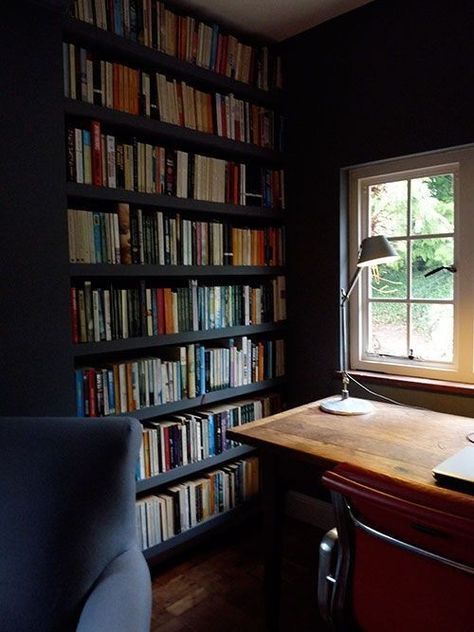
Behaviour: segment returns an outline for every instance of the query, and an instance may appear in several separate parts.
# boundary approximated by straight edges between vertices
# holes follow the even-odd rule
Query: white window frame
[[[371,183],[395,181],[409,177],[454,173],[455,210],[454,264],[458,270],[454,275],[454,346],[452,363],[438,363],[400,358],[372,358],[364,355],[363,344],[364,338],[363,326],[367,327],[368,285],[370,270],[364,269],[358,286],[350,298],[350,333],[349,356],[351,369],[381,372],[398,375],[463,382],[474,383],[474,144],[464,147],[400,158],[349,168],[349,270],[353,271],[356,266],[360,242],[367,234],[367,210],[363,204],[363,187],[368,187]]]

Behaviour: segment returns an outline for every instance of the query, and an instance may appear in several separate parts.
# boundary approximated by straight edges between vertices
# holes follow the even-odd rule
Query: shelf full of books
[[[235,339],[231,338],[216,342],[211,346],[199,343],[162,348],[153,355],[104,361],[77,368],[75,372],[76,396],[76,408],[78,416],[92,417],[117,414],[132,413],[141,418],[156,416],[163,405],[189,401],[195,403],[208,394],[222,392],[228,396],[232,389],[267,383],[284,375],[284,339],[252,339],[246,336]]]
[[[279,393],[274,393],[253,397],[221,404],[202,407],[190,412],[162,417],[158,420],[149,420],[144,423],[143,438],[137,475],[137,490],[142,491],[157,484],[167,484],[194,473],[203,467],[212,467],[226,459],[243,456],[248,453],[251,449],[227,438],[227,430],[262,418],[281,409],[281,399]]]
[[[270,225],[259,227],[219,219],[205,220],[185,216],[180,213],[168,213],[150,208],[138,208],[122,202],[115,205],[108,205],[106,210],[96,210],[69,208],[67,213],[69,241],[69,263],[112,264],[155,264],[161,266],[283,266],[285,262],[285,230],[283,226]]]
[[[94,283],[90,280],[76,280],[71,289],[72,343],[100,342],[142,337],[152,337],[189,332],[200,332],[281,322],[286,319],[285,295],[285,277],[278,276],[261,284],[243,285],[205,285],[195,280],[189,280],[186,285],[179,287],[150,287],[150,283],[143,279],[126,286],[112,282]]]
[[[272,208],[276,210],[285,209],[283,171],[190,152],[141,141],[134,134],[127,138],[104,132],[100,121],[93,120],[77,126],[67,126],[67,173],[69,182],[134,192],[172,196],[185,200],[189,199],[226,204]]]
[[[192,529],[196,531],[192,534],[194,538],[199,527],[207,524],[212,528],[212,521],[220,516],[224,516],[258,495],[259,486],[258,457],[251,457],[226,463],[221,467],[206,472],[201,476],[182,481],[175,485],[166,487],[158,493],[144,496],[138,499],[136,505],[137,533],[142,549],[154,555],[159,554],[162,543],[179,544],[185,540],[184,535]]]
[[[129,57],[140,57],[145,63],[148,59],[157,60],[165,68],[198,77],[214,84],[235,85],[246,84],[264,92],[282,88],[281,62],[278,56],[272,54],[268,46],[252,44],[228,32],[217,24],[197,18],[157,0],[138,0],[131,2],[120,1],[112,3],[101,0],[74,0],[73,17],[84,24],[82,28],[73,19],[65,24],[65,33],[69,36],[75,36],[90,43],[98,43],[110,50],[121,39],[130,45],[123,48]],[[105,37],[94,32],[88,25],[92,25],[118,37]],[[153,52],[155,56],[149,57],[142,51],[142,47]],[[224,77],[230,80],[228,84],[224,83]]]

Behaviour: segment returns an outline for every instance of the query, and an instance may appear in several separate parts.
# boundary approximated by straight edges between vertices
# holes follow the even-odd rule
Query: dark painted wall
[[[290,157],[289,184],[289,313],[291,325],[288,349],[290,403],[295,404],[331,394],[334,390],[334,371],[338,365],[338,301],[340,282],[339,256],[344,269],[345,253],[339,251],[339,236],[344,223],[339,221],[340,169],[345,166],[474,142],[474,5],[467,0],[456,0],[450,3],[427,0],[376,0],[364,7],[326,23],[288,41],[285,45],[285,53],[289,117],[288,138]]]
[[[2,62],[0,93],[0,124],[2,143],[0,158],[0,214],[3,229],[0,259],[0,415],[61,415],[74,413],[73,366],[70,337],[68,294],[69,290],[64,155],[64,123],[62,73],[62,18],[57,11],[21,0],[2,6],[2,19],[0,23],[0,58]]]

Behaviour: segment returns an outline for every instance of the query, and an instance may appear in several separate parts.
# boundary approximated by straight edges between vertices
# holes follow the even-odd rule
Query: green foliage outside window
[[[400,303],[393,303],[390,299],[412,299],[451,300],[453,296],[453,275],[445,269],[427,278],[425,273],[439,266],[448,266],[454,262],[453,242],[454,222],[454,207],[453,174],[443,174],[434,176],[385,183],[369,186],[369,206],[370,234],[384,234],[391,239],[400,256],[397,261],[389,265],[381,265],[371,269],[370,298],[380,300],[389,299],[373,312],[372,323],[374,331],[383,331],[384,327],[390,329],[390,336],[401,335],[404,339],[406,328],[406,310],[400,310]],[[432,306],[421,303],[414,306],[412,314],[412,333],[428,341],[434,336],[439,323],[439,313]],[[410,261],[407,261],[408,242],[406,236],[416,237],[411,242]],[[408,285],[409,271],[411,275],[411,290],[408,298]],[[379,342],[374,342],[374,348],[380,346]]]

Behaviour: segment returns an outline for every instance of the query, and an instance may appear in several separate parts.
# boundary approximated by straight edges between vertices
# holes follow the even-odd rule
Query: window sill
[[[365,371],[351,370],[347,372],[361,382],[377,383],[397,387],[415,390],[439,393],[447,393],[455,395],[470,396],[474,396],[474,384],[459,382],[448,381],[425,378],[418,378]]]

